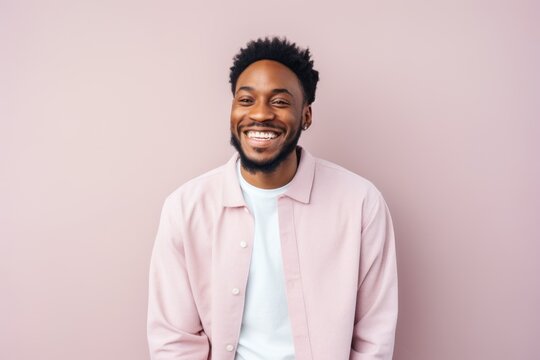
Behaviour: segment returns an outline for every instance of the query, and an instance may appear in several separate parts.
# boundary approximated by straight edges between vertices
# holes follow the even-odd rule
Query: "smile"
[[[248,138],[252,139],[261,140],[269,140],[277,137],[278,135],[277,133],[270,131],[248,131],[246,134]]]

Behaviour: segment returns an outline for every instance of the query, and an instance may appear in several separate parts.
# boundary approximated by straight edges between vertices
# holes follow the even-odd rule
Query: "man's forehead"
[[[289,92],[301,91],[301,85],[299,80],[295,73],[286,66],[277,61],[264,59],[265,60],[259,60],[249,65],[240,75],[237,82],[237,91],[241,89],[250,90],[255,90],[260,86],[266,86],[264,85],[274,86],[281,89],[285,89]]]

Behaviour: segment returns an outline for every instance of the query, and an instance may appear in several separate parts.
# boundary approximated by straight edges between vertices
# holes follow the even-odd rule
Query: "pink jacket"
[[[395,246],[391,217],[385,202],[379,191],[367,180],[337,165],[314,157],[303,148],[298,170],[286,193],[278,199],[280,235],[288,308],[297,360],[387,360],[392,358],[398,306]],[[148,338],[151,360],[233,360],[240,331],[252,248],[254,224],[243,198],[235,167],[237,153],[226,164],[182,185],[165,200],[150,264],[148,319]]]

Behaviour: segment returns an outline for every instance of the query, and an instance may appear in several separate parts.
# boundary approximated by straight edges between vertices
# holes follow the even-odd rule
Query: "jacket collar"
[[[303,203],[309,203],[315,172],[315,158],[307,151],[301,147],[301,153],[300,162],[295,175],[289,184],[287,190],[283,195]],[[222,186],[222,198],[224,207],[237,207],[246,206],[237,175],[236,162],[240,155],[236,152],[225,165],[224,180]]]

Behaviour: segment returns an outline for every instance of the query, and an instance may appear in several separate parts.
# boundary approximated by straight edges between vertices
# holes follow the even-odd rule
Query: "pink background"
[[[148,263],[164,196],[187,180],[226,161],[233,150],[228,144],[229,105],[228,69],[233,55],[247,40],[265,35],[283,35],[312,50],[321,78],[314,108],[314,122],[300,142],[317,156],[339,163],[371,180],[381,189],[392,211],[397,235],[400,288],[400,311],[395,360],[537,359],[540,330],[540,229],[540,141],[540,7],[536,1],[354,1],[300,2],[215,1],[198,4],[176,1],[1,1],[0,6],[0,317],[0,358],[15,360],[147,360],[145,329]]]

